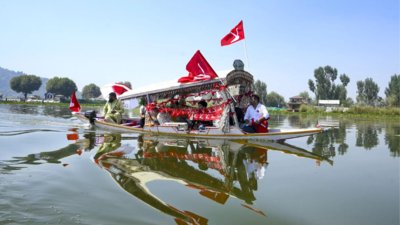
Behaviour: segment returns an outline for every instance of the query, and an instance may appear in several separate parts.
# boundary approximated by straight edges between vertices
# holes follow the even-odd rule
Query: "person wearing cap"
[[[103,117],[104,115],[106,121],[110,123],[114,123],[121,124],[122,120],[122,114],[124,113],[124,109],[123,105],[117,98],[115,93],[113,92],[112,91],[109,95],[109,100],[105,105],[103,111]]]

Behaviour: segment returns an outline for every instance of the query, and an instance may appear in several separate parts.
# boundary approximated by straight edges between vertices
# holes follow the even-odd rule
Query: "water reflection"
[[[218,203],[224,205],[231,196],[243,201],[243,206],[265,216],[261,210],[255,208],[254,204],[256,200],[255,193],[258,189],[258,181],[266,176],[266,171],[268,167],[268,150],[281,151],[285,153],[315,160],[319,162],[324,161],[333,164],[330,160],[302,149],[286,144],[258,141],[190,139],[147,136],[143,135],[137,136],[137,150],[128,143],[123,143],[124,139],[132,139],[132,137],[125,138],[120,134],[84,134],[87,141],[75,140],[76,143],[87,143],[83,147],[88,151],[98,146],[97,152],[93,153],[92,160],[111,175],[114,180],[122,189],[154,208],[173,217],[177,224],[195,223],[200,224],[208,224],[208,219],[202,215],[182,209],[177,208],[163,201],[152,193],[147,186],[148,182],[158,180],[164,180],[174,181],[188,188],[197,189],[199,195]]]
[[[386,130],[384,138],[386,146],[387,144],[390,151],[390,155],[393,157],[400,157],[400,123],[387,123],[386,126]]]

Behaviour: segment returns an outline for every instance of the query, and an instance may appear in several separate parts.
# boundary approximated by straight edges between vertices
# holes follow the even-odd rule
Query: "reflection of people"
[[[121,147],[121,134],[105,134],[105,139],[104,143],[101,144],[98,149],[95,156],[93,157],[96,159],[102,155],[106,153],[110,153],[110,152],[114,151],[120,147]]]
[[[139,120],[140,127],[144,127],[145,122],[146,110],[146,106],[147,104],[145,99],[143,98],[142,97],[139,101],[139,103],[141,106],[139,110],[140,116],[140,122]]]
[[[122,120],[122,115],[124,112],[124,108],[122,103],[118,100],[117,101],[116,94],[113,92],[112,91],[109,95],[109,100],[104,107],[103,114],[105,118],[106,121],[110,123],[114,123],[121,124]]]
[[[268,111],[265,106],[259,103],[259,96],[257,95],[253,95],[250,101],[251,105],[249,106],[247,110],[244,118],[247,125],[243,127],[243,131],[247,132],[248,133],[257,133],[257,131],[254,125],[260,125],[261,123],[269,118],[269,114]]]

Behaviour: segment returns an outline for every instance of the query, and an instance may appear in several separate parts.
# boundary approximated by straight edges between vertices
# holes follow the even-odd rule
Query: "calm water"
[[[122,134],[90,129],[86,125],[71,117],[68,107],[11,105],[0,105],[0,224],[186,224],[190,223],[205,224],[334,224],[399,224],[399,182],[400,120],[294,116],[272,116],[270,127],[314,127],[318,124],[331,124],[337,127],[333,132],[276,143],[257,141],[242,142],[233,140],[190,139],[160,136],[140,136],[136,134]]]

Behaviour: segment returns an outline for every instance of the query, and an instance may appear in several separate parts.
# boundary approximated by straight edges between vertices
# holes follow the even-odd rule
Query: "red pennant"
[[[70,164],[61,164],[65,167]]]
[[[205,118],[205,114],[203,113],[201,113],[199,117],[200,118],[198,119],[203,121]]]
[[[77,151],[77,154],[80,156],[82,154],[82,150],[78,150],[80,151]]]
[[[194,118],[192,119],[197,120],[198,120],[200,115],[198,114],[194,114]]]
[[[75,112],[79,112],[81,108],[78,101],[77,100],[75,93],[75,92],[74,90],[72,95],[69,109]]]
[[[221,41],[221,46],[224,46],[232,44],[237,42],[245,38],[244,33],[243,25],[243,21],[239,21],[241,22],[231,30],[230,33],[225,36]]]
[[[214,70],[212,68],[204,57],[199,50],[198,50],[188,63],[186,67],[186,69],[189,73],[188,77],[183,77],[178,80],[179,83],[183,83],[194,82],[213,79],[217,77],[218,77]]]

